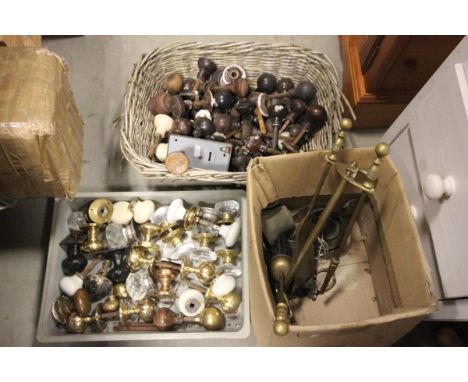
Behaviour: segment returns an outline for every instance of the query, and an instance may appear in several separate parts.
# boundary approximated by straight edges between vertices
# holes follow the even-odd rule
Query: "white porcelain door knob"
[[[129,203],[125,201],[120,201],[113,204],[113,211],[111,219],[112,222],[118,224],[122,225],[126,225],[130,223],[133,217],[133,212],[130,207]]]
[[[147,200],[143,201],[137,201],[133,206],[133,214],[135,222],[139,224],[142,224],[148,221],[155,210],[155,205],[153,201],[151,200]]]
[[[155,116],[154,120],[154,124],[156,128],[156,134],[160,135],[160,136],[164,137],[167,132],[172,128],[174,122],[172,118],[167,115],[163,114],[159,114]]]
[[[173,201],[170,205],[167,212],[167,219],[168,223],[172,224],[177,222],[178,221],[183,220],[186,210],[184,207],[182,199],[179,198],[174,200]]]
[[[156,155],[157,159],[161,162],[163,162],[166,160],[168,152],[168,144],[166,143],[161,143],[157,146],[156,151]]]
[[[176,302],[178,308],[182,314],[189,317],[193,317],[199,315],[203,310],[205,306],[205,300],[204,296],[200,291],[192,289],[188,289],[180,295]]]
[[[74,296],[77,290],[83,287],[83,279],[77,275],[76,274],[72,276],[66,276],[61,279],[59,283],[59,286],[63,293],[64,293],[70,297]]]
[[[431,200],[438,200],[444,197],[450,197],[454,193],[455,189],[455,182],[452,177],[442,178],[439,174],[431,173],[425,178],[423,186],[423,191],[426,197]]]
[[[240,217],[236,217],[234,222],[232,224],[228,225],[221,225],[219,231],[219,235],[223,237],[225,242],[226,247],[231,247],[235,245],[239,237],[241,229],[241,221]]]
[[[236,285],[236,281],[234,277],[229,275],[223,274],[222,274],[216,278],[213,282],[212,287],[211,287],[213,295],[217,297],[221,297],[231,292],[235,289]]]

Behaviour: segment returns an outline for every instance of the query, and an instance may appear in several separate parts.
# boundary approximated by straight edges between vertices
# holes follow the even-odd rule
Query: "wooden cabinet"
[[[355,128],[388,128],[461,40],[463,36],[340,36],[343,62],[343,90],[350,101],[357,118]]]
[[[391,156],[399,170],[409,200],[425,253],[432,269],[435,292],[439,300],[439,311],[434,314],[434,318],[468,320],[468,258],[467,254],[468,200],[468,183],[466,175],[468,165],[468,37],[461,42],[413,99],[384,135],[383,140],[391,144]]]

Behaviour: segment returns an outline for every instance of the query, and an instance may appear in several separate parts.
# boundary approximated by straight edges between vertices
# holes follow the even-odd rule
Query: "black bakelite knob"
[[[307,104],[310,104],[315,98],[317,90],[316,91],[316,86],[310,81],[302,81],[300,82],[299,82],[295,89],[293,93],[293,96],[302,100]]]
[[[213,124],[211,120],[205,117],[199,117],[194,121],[193,136],[198,138],[202,137],[205,138],[210,136],[214,133],[215,129]]]
[[[262,73],[257,79],[257,91],[258,91],[262,93],[270,94],[274,92],[276,90],[277,86],[277,82],[276,78],[273,74],[267,73]]]
[[[234,155],[231,159],[230,163],[233,170],[241,172],[246,171],[248,165],[250,160],[250,156],[244,153],[239,153]]]
[[[211,60],[205,57],[202,57],[198,59],[198,65],[199,69],[198,78],[200,78],[207,79],[210,75],[216,71],[217,67],[215,63]]]
[[[226,112],[230,110],[234,105],[236,101],[231,91],[226,89],[222,89],[224,90],[218,90],[214,95],[215,104],[218,109],[223,112]]]
[[[81,244],[77,243],[67,245],[67,257],[62,261],[61,265],[64,275],[70,276],[76,273],[83,271],[86,266],[88,262],[86,258],[82,255],[79,248]]]
[[[172,133],[179,135],[190,136],[192,133],[192,123],[188,119],[182,118],[177,118],[179,119],[175,119],[173,125],[172,129]]]
[[[294,88],[294,84],[291,78],[281,78],[277,83],[277,91],[280,93],[285,93]]]
[[[113,284],[125,283],[130,271],[129,267],[127,265],[123,260],[124,254],[121,252],[115,252],[113,260],[114,265],[112,269],[108,272],[107,277],[111,280]]]
[[[193,78],[189,77],[183,80],[183,84],[181,92],[184,93],[188,93],[192,91],[195,83],[197,81]]]

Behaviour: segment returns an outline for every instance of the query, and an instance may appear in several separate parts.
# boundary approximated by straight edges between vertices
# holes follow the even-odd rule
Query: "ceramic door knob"
[[[112,222],[118,224],[122,225],[126,225],[130,223],[133,218],[133,212],[130,207],[130,203],[125,201],[120,201],[113,204],[113,211],[111,219]]]
[[[166,133],[170,131],[173,125],[174,120],[169,116],[164,114],[159,114],[155,116],[154,120],[154,124],[156,128],[156,135],[158,135],[162,137],[163,138],[166,134]]]
[[[59,286],[61,291],[67,295],[71,297],[73,297],[77,290],[79,290],[83,285],[83,281],[82,277],[79,276],[79,274],[75,274],[72,276],[63,277],[60,281]]]
[[[423,191],[426,197],[431,200],[439,200],[443,197],[448,198],[454,194],[455,190],[455,182],[453,178],[449,176],[450,177],[443,178],[438,174],[434,173],[430,173],[425,179],[423,185]]]
[[[158,225],[167,220],[167,214],[169,206],[163,206],[158,208],[157,208],[150,218],[151,223],[156,224]]]
[[[262,73],[257,79],[257,91],[262,93],[269,94],[273,93],[276,90],[277,86],[277,81],[276,77],[272,74],[268,73]]]
[[[151,200],[145,200],[143,201],[136,201],[136,202],[132,204],[133,216],[134,221],[139,224],[142,224],[148,221],[155,210],[155,205],[153,201]]]
[[[228,225],[221,225],[219,231],[219,235],[223,237],[224,239],[225,244],[227,248],[234,246],[237,242],[238,241],[241,230],[241,221],[240,217],[236,217],[233,223]]]
[[[168,153],[168,144],[166,143],[160,143],[157,147],[155,153],[156,157],[160,162],[164,163],[167,157]]]
[[[168,223],[173,224],[184,219],[185,212],[187,211],[184,206],[183,201],[182,199],[178,198],[173,200],[169,206],[167,213],[167,219]]]
[[[215,278],[209,290],[211,294],[215,297],[221,297],[226,295],[234,290],[236,286],[236,281],[234,277],[229,275],[223,274]]]
[[[185,316],[189,317],[193,317],[198,315],[202,312],[205,307],[205,298],[203,294],[199,291],[194,289],[187,289],[186,291],[179,295],[178,300],[177,298],[176,304],[180,312]]]
[[[183,85],[181,91],[183,93],[187,93],[192,92],[196,81],[194,78],[188,77],[183,80]]]

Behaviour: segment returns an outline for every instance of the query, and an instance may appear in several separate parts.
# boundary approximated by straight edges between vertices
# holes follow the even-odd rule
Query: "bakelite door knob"
[[[211,136],[215,131],[214,125],[213,124],[211,120],[205,117],[200,117],[195,119],[193,132],[192,133],[194,137],[198,138],[202,137],[205,138]]]
[[[113,268],[108,272],[107,277],[111,280],[114,285],[119,284],[125,283],[126,280],[130,272],[130,270],[125,261],[124,262],[125,255],[124,251],[116,251],[113,255]]]
[[[272,74],[268,73],[262,73],[257,79],[257,91],[262,93],[269,94],[273,93],[276,90],[277,86],[277,81],[276,77]]]
[[[231,91],[227,89],[222,89],[217,91],[216,91],[214,95],[215,106],[222,112],[226,112],[230,110],[234,105],[236,101]]]
[[[76,273],[78,273],[84,270],[88,262],[86,258],[82,255],[79,248],[81,244],[77,243],[67,244],[67,257],[63,260],[61,264],[62,270],[65,276],[71,276]]]
[[[317,90],[315,84],[314,84],[310,81],[305,80],[298,83],[296,87],[293,92],[293,96],[302,100],[307,104],[310,104],[315,98]]]

